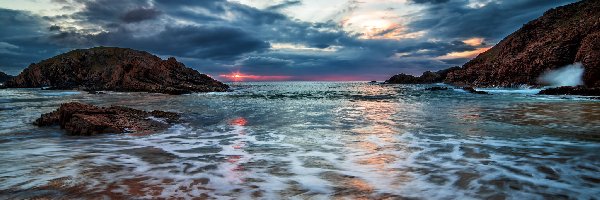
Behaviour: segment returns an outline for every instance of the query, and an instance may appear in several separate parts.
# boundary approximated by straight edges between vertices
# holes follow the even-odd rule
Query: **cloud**
[[[121,20],[127,23],[132,23],[139,22],[147,20],[155,19],[157,17],[161,14],[161,12],[153,8],[138,8],[129,11],[122,16]]]
[[[396,7],[382,7],[376,2],[349,1],[325,20],[302,21],[290,14],[309,6],[310,1],[286,0],[260,9],[236,1],[216,0],[191,1],[187,0],[53,0],[62,8],[54,15],[42,15],[32,12],[0,9],[0,23],[5,25],[0,32],[0,70],[15,74],[31,63],[77,48],[87,48],[100,45],[126,47],[144,50],[162,57],[174,56],[187,65],[215,77],[237,71],[257,77],[283,77],[308,80],[325,79],[344,79],[384,80],[393,74],[402,73],[420,74],[427,70],[436,70],[464,63],[527,22],[539,16],[549,8],[568,3],[567,1],[547,1],[527,0],[519,1],[497,0],[416,0],[395,2]],[[367,7],[376,11],[373,15],[365,16],[357,11]],[[419,10],[403,10],[405,6]],[[365,31],[360,28],[372,28]]]
[[[449,2],[449,0],[409,0],[412,2],[419,4],[439,4]]]
[[[252,35],[239,28],[218,26],[191,26],[166,26],[164,30],[154,35],[135,37],[128,29],[122,29],[118,31],[106,32],[95,35],[91,35],[88,37],[93,44],[111,46],[120,46],[141,49],[164,55],[174,55],[188,57],[207,59],[229,59],[245,53],[265,50],[270,47],[268,43],[253,37]]]
[[[445,2],[441,1],[434,1],[436,4],[429,5],[424,11],[423,18],[411,22],[407,26],[414,31],[427,30],[429,37],[442,38],[466,38],[479,37],[493,42],[497,42],[509,34],[515,31],[527,22],[540,16],[548,9],[569,3],[574,1],[543,1],[533,0],[511,1],[506,0],[498,1],[449,0]],[[417,1],[421,3],[430,1]]]
[[[284,9],[289,7],[298,5],[302,4],[302,1],[298,0],[287,0],[282,3],[274,5],[267,7],[267,10],[279,10]]]

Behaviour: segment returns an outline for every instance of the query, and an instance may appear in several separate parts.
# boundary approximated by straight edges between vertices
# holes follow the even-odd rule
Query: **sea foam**
[[[542,74],[538,79],[540,83],[547,85],[556,87],[563,86],[575,86],[583,84],[582,77],[584,72],[584,68],[582,64],[578,62],[573,64],[562,67],[554,70],[548,71]]]

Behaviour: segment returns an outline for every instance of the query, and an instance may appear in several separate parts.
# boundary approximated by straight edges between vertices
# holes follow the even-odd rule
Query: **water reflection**
[[[108,198],[123,199],[182,198],[253,199],[480,199],[539,199],[555,197],[590,199],[600,195],[599,188],[600,145],[595,137],[600,127],[600,104],[595,100],[545,99],[527,94],[521,95],[516,93],[479,96],[452,90],[439,92],[423,91],[428,86],[412,85],[379,85],[353,82],[341,83],[235,83],[233,92],[173,96],[139,93],[117,93],[106,95],[63,93],[46,95],[34,90],[0,90],[0,125],[0,181],[0,199],[45,198]],[[61,102],[78,101],[105,106],[117,104],[148,110],[160,109],[182,113],[184,121],[159,134],[139,135],[129,134],[92,137],[66,137],[58,127],[41,129],[27,125],[42,113],[56,109]]]

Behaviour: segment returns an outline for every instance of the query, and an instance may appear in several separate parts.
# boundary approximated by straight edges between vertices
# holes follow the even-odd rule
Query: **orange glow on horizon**
[[[222,74],[218,77],[222,77],[230,81],[280,81],[289,80],[293,77],[291,76],[269,76],[255,75],[245,74],[238,72],[234,72],[230,74]]]
[[[229,74],[223,74],[219,75],[220,79],[224,81],[242,82],[247,81],[370,81],[375,80],[379,81],[387,79],[387,75],[377,75],[373,74],[365,75],[303,75],[297,76],[275,75],[254,75],[246,74],[239,72],[233,72]]]

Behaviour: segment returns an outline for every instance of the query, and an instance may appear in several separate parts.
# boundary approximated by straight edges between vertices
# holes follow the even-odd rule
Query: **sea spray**
[[[574,86],[583,85],[582,78],[584,71],[582,64],[578,62],[573,64],[562,67],[554,70],[548,71],[542,74],[538,79],[540,83],[547,85],[556,87],[563,86]]]

